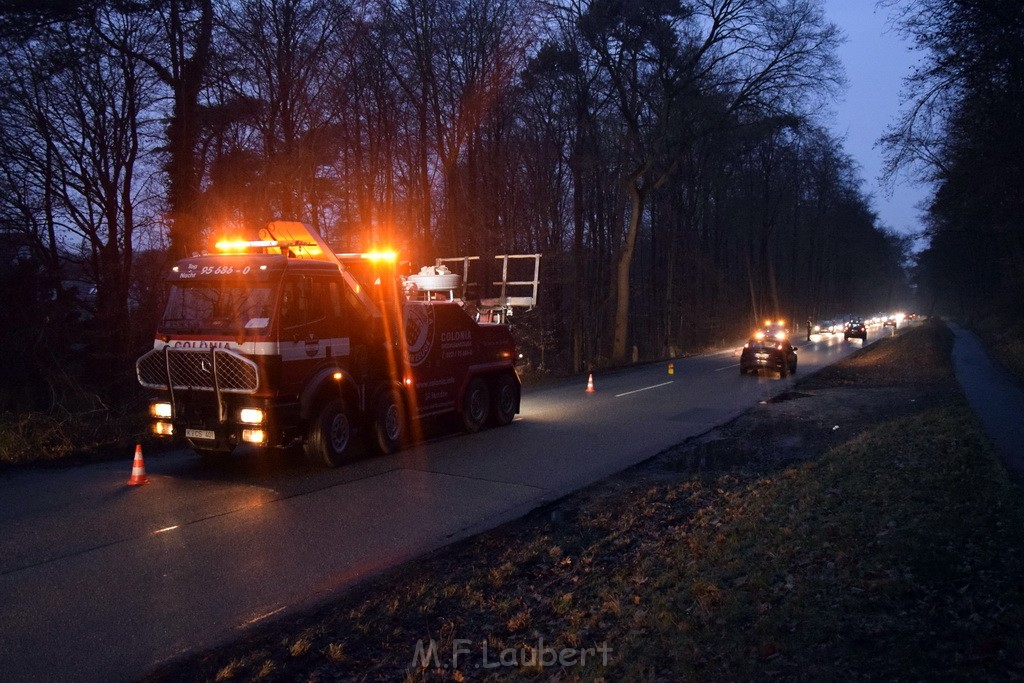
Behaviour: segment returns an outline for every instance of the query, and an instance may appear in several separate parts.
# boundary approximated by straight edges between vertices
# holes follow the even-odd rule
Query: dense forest
[[[1018,0],[902,0],[890,3],[901,28],[921,53],[921,64],[907,80],[907,100],[902,116],[883,138],[889,152],[889,173],[893,178],[926,181],[935,188],[926,209],[928,246],[918,257],[917,278],[921,294],[937,311],[963,317],[991,314],[1011,323],[1024,318],[1021,296],[1024,291],[1024,5]]]
[[[822,123],[844,80],[835,52],[842,35],[826,18],[817,0],[93,0],[85,2],[12,2],[0,18],[0,348],[9,361],[0,368],[0,410],[32,410],[123,401],[134,385],[133,360],[151,341],[168,261],[210,246],[214,237],[249,233],[273,219],[302,220],[342,252],[393,244],[415,265],[446,256],[542,253],[540,304],[514,318],[520,344],[532,362],[558,373],[663,356],[735,339],[765,314],[793,319],[872,311],[907,302],[909,241],[882,226],[861,186],[858,168]],[[932,209],[935,232],[953,241],[973,182],[996,194],[1020,178],[1000,167],[990,178],[973,172],[980,144],[1001,145],[995,129],[1012,123],[1020,150],[1020,99],[1013,93],[963,89],[969,96],[943,129],[973,136],[960,151],[940,149],[950,174]],[[895,169],[920,151],[895,141],[916,136],[917,123],[891,131]],[[983,129],[970,125],[980,108],[1013,103]],[[935,240],[921,264],[937,263],[950,254]],[[917,17],[906,10],[906,30],[918,30]]]

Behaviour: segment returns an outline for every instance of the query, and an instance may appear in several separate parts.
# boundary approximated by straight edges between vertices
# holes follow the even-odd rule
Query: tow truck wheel
[[[401,449],[406,438],[407,422],[404,408],[400,399],[391,391],[384,391],[378,399],[375,408],[371,427],[369,431],[370,445],[375,451],[383,455],[394,453]]]
[[[485,425],[489,412],[489,394],[486,384],[479,378],[473,378],[469,383],[463,398],[462,421],[464,428],[467,432],[474,433],[480,431]]]
[[[490,422],[496,426],[505,426],[513,421],[519,397],[519,388],[511,376],[505,374],[497,377],[492,388]]]
[[[306,452],[308,456],[330,467],[337,467],[346,460],[352,442],[352,427],[350,418],[343,401],[339,397],[324,404],[314,422],[312,423],[306,445]]]

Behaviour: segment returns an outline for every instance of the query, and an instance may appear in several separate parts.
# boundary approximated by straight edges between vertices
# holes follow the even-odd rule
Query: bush
[[[73,457],[100,458],[114,450],[128,447],[139,440],[145,432],[145,420],[140,410],[115,411],[110,409],[60,415],[36,412],[0,414],[0,463],[13,464],[55,460]]]

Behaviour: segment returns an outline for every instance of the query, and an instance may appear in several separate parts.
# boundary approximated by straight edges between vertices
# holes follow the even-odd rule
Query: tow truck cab
[[[150,405],[153,433],[185,442],[205,457],[227,453],[243,442],[260,448],[303,444],[308,455],[330,467],[343,463],[351,452],[355,436],[363,435],[371,447],[384,454],[395,451],[414,438],[413,429],[420,417],[458,411],[468,431],[509,423],[519,411],[521,384],[513,366],[514,342],[507,326],[476,322],[458,299],[422,296],[398,275],[394,253],[332,254],[320,238],[298,223],[271,223],[264,236],[290,238],[220,243],[221,253],[182,259],[169,272],[166,307],[151,350],[137,361],[138,381],[156,394]]]

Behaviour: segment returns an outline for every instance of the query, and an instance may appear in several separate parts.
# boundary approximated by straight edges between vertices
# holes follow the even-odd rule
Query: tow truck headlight
[[[153,424],[153,433],[162,436],[173,436],[174,431],[173,424],[169,422],[158,421]]]
[[[155,402],[150,404],[150,413],[151,417],[157,418],[170,419],[172,416],[172,407],[170,403],[166,402]]]
[[[266,440],[266,432],[262,429],[242,429],[242,440],[245,442],[259,445],[264,443]]]
[[[262,409],[252,408],[244,408],[240,410],[239,417],[240,423],[256,425],[262,424],[265,418],[264,412]]]

